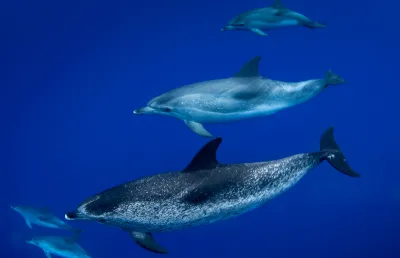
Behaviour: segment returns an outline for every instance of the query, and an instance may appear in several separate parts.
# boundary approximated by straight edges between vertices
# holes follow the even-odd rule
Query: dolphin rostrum
[[[146,107],[140,108],[133,111],[134,114],[155,114],[171,116],[183,120],[188,127],[194,132],[203,137],[214,137],[201,125],[204,123],[218,123],[234,121],[268,115],[272,114],[278,111],[304,102],[312,98],[320,93],[330,85],[334,85],[344,83],[343,79],[329,70],[326,74],[325,78],[308,80],[297,82],[286,82],[274,80],[263,77],[259,74],[258,68],[261,57],[257,56],[246,63],[233,77],[200,82],[174,89],[150,100]]]
[[[12,209],[16,211],[24,218],[26,223],[28,227],[32,229],[32,224],[36,224],[36,225],[49,228],[60,229],[68,230],[76,232],[80,232],[80,230],[72,227],[62,220],[54,215],[50,212],[49,208],[45,207],[41,208],[36,208],[28,206],[11,206]]]
[[[66,213],[65,218],[71,220],[90,220],[104,224],[118,227],[129,233],[134,240],[143,248],[156,253],[167,253],[167,250],[155,242],[152,233],[172,231],[207,224],[236,216],[256,208],[289,189],[294,185],[306,174],[326,159],[337,171],[352,177],[360,177],[357,173],[352,170],[334,139],[333,132],[333,126],[324,132],[320,140],[320,151],[299,154],[273,161],[236,164],[222,164],[217,161],[216,156],[217,149],[221,142],[222,138],[216,138],[207,143],[196,155],[183,171],[158,174],[129,182],[113,187],[91,197],[80,204],[74,211]]]
[[[222,31],[233,30],[244,30],[251,31],[261,36],[265,36],[269,35],[263,31],[277,28],[293,26],[298,26],[298,25],[310,28],[323,28],[327,25],[313,21],[309,18],[304,15],[292,10],[288,9],[283,5],[281,0],[276,0],[275,3],[270,6],[263,8],[253,9],[242,13],[238,15],[228,22],[226,26],[221,29]]]
[[[51,254],[53,254],[61,257],[70,258],[90,258],[87,252],[80,246],[76,243],[79,233],[77,233],[74,235],[69,237],[53,236],[37,236],[26,242],[37,246],[43,250],[47,258],[51,258]]]

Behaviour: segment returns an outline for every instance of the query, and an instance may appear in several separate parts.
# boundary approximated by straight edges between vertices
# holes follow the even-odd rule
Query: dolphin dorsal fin
[[[270,6],[278,9],[284,9],[284,4],[283,6],[282,0],[275,0],[275,2]]]
[[[211,169],[216,168],[219,164],[219,163],[216,158],[216,153],[219,146],[223,139],[219,137],[210,141],[205,145],[201,148],[191,161],[190,164],[181,172],[185,173],[206,169]]]
[[[261,57],[260,56],[256,56],[250,60],[243,66],[239,72],[234,75],[234,77],[256,77],[260,76],[258,69],[259,63],[261,59]]]

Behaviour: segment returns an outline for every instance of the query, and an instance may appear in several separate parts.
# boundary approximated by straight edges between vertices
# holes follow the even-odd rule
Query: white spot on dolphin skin
[[[330,160],[331,160],[335,158],[335,154],[331,154],[326,157]]]

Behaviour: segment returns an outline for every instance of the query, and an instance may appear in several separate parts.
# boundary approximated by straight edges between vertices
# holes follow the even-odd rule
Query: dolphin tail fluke
[[[343,78],[329,70],[325,75],[325,79],[324,77],[325,83],[325,87],[329,86],[330,85],[335,85],[345,83],[345,80]]]
[[[184,120],[185,124],[195,133],[201,136],[206,137],[212,138],[214,136],[206,130],[201,123],[193,122],[194,121],[190,121]]]
[[[335,169],[342,173],[352,177],[360,177],[359,173],[354,172],[348,163],[344,155],[341,151],[334,138],[334,128],[330,127],[321,135],[320,142],[320,151],[324,153],[323,160],[327,160]]]
[[[168,252],[167,250],[158,244],[156,242],[153,237],[151,233],[147,233],[131,231],[132,232],[129,232],[131,236],[138,245],[147,250],[155,253],[162,254],[167,254]]]

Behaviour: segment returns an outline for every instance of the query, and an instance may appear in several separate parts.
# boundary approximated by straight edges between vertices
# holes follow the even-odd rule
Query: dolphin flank
[[[87,252],[80,246],[76,243],[79,233],[77,233],[70,237],[52,236],[37,236],[26,242],[37,246],[43,250],[47,258],[51,258],[51,254],[53,254],[61,257],[70,258],[90,258]]]
[[[91,197],[80,204],[76,210],[66,213],[66,219],[75,220],[89,220],[118,227],[129,233],[134,240],[143,248],[156,253],[167,253],[166,249],[155,242],[152,233],[157,232],[165,232],[203,225],[230,218],[254,209],[262,205],[286,191],[294,185],[306,174],[321,163],[326,160],[338,171],[351,177],[360,177],[357,173],[352,170],[334,139],[332,126],[322,134],[320,141],[320,150],[315,152],[299,154],[273,161],[235,164],[222,164],[217,161],[216,153],[222,139],[218,138],[211,140],[199,151],[186,168],[181,171],[164,173],[146,177],[113,187]]]
[[[286,82],[269,79],[261,76],[258,69],[261,56],[256,56],[245,64],[233,77],[222,79],[211,80],[192,84],[177,88],[156,97],[149,101],[146,107],[140,108],[133,111],[134,114],[154,114],[170,116],[183,120],[190,129],[197,134],[204,137],[214,137],[204,128],[203,123],[219,123],[228,122],[269,115],[281,110],[300,104],[316,96],[330,85],[335,85],[344,83],[343,79],[329,70],[326,74],[324,78],[295,82]]]
[[[309,28],[323,28],[327,25],[313,21],[309,18],[304,15],[292,10],[288,9],[283,5],[281,0],[276,0],[275,3],[268,7],[255,9],[244,12],[238,15],[228,22],[228,24],[221,29],[222,31],[233,30],[244,30],[251,31],[261,36],[268,36],[264,31],[272,29],[293,26],[303,26]]]
[[[50,212],[49,208],[45,207],[40,208],[36,208],[28,206],[11,206],[11,208],[19,213],[25,220],[27,226],[32,229],[32,224],[44,227],[56,229],[61,229],[68,230],[76,232],[80,232],[80,230],[72,227],[62,220],[54,215]]]

